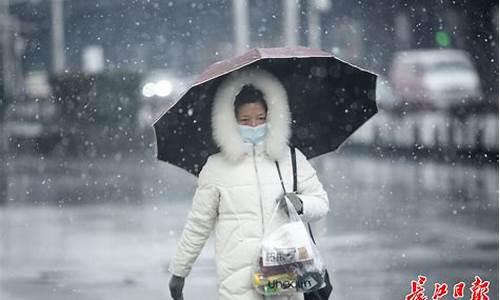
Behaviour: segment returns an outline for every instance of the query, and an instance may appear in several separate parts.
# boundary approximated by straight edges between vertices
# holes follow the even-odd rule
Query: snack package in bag
[[[252,281],[257,292],[266,296],[283,295],[291,295],[296,293],[311,292],[319,289],[325,286],[324,278],[325,274],[325,267],[316,246],[313,242],[310,235],[300,217],[289,200],[285,196],[286,206],[288,213],[288,217],[282,217],[286,213],[280,209],[280,205],[277,204],[270,220],[262,241],[260,254],[254,269]]]

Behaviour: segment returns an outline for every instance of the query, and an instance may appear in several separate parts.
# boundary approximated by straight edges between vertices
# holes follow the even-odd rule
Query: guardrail
[[[444,112],[434,111],[436,112],[416,112],[408,113],[403,116],[395,113],[380,112],[366,123],[351,136],[347,146],[366,146],[373,147],[409,150],[415,152],[421,152],[425,150],[430,153],[441,153],[450,158],[465,154],[483,154],[487,156],[498,156],[499,131],[498,114],[494,112],[483,112],[476,114],[462,115],[462,116]]]

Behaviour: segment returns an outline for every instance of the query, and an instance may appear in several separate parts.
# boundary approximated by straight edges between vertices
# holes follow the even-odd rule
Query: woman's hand
[[[299,215],[303,214],[303,205],[302,201],[296,193],[285,193],[287,194],[283,194],[276,200],[280,206],[286,213],[288,216],[288,210],[285,199],[285,195],[290,201]]]
[[[169,283],[169,287],[171,295],[171,297],[175,300],[183,300],[183,296],[182,292],[185,278],[174,275],[172,275],[172,276]]]

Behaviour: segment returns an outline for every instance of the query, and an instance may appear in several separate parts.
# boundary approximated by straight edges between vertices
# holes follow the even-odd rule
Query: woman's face
[[[236,117],[239,124],[241,125],[245,125],[254,127],[262,124],[266,122],[266,113],[265,108],[262,103],[258,102],[253,103],[249,103],[243,104],[237,109],[237,113]]]

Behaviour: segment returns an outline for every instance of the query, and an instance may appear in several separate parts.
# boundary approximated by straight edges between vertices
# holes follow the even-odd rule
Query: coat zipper
[[[264,211],[263,207],[261,191],[261,187],[259,175],[256,160],[256,156],[255,145],[253,145],[253,157],[254,167],[256,174],[258,187],[259,193],[259,200],[261,211],[262,230],[262,236],[264,233]]]
[[[261,191],[261,187],[259,175],[257,166],[256,157],[255,145],[253,145],[253,151],[252,149],[253,155],[253,159],[254,167],[257,179],[257,183],[259,192],[259,200],[261,211],[262,231],[262,237],[264,234],[264,213],[262,199]],[[264,295],[262,295],[262,299],[265,300],[268,298]]]

